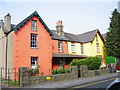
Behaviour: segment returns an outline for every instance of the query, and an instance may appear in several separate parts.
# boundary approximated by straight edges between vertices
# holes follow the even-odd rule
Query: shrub
[[[81,60],[76,59],[72,59],[74,60],[68,65],[71,66],[78,66],[78,67],[82,65],[84,65],[84,59],[79,59]]]
[[[70,73],[70,69],[68,67],[66,70],[65,68],[65,73]]]
[[[52,74],[61,74],[66,73],[70,73],[70,69],[69,69],[57,68],[59,69],[54,69],[52,70]]]
[[[96,57],[89,57],[85,59],[86,65],[87,65],[89,70],[95,70],[100,68],[101,63],[101,59],[99,57],[95,56]]]
[[[78,67],[82,65],[87,65],[89,70],[92,70],[99,69],[99,68],[101,64],[101,59],[99,57],[95,56],[96,57],[90,57],[83,59],[78,59],[80,60],[76,59],[72,59],[74,60],[68,65],[71,66],[78,66]]]
[[[32,69],[32,68],[28,70],[31,76],[36,75],[34,74],[39,74],[39,68],[38,70],[39,67],[39,66],[34,69]]]
[[[78,59],[73,59],[71,63],[70,62],[69,66],[78,66]]]

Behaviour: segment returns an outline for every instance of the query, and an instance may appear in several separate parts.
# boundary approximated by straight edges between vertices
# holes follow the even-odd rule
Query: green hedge
[[[54,69],[52,70],[52,74],[61,74],[66,73],[70,73],[70,69],[58,68],[59,69]]]
[[[82,65],[87,65],[89,70],[94,70],[99,69],[99,68],[101,64],[101,59],[99,57],[95,56],[96,57],[90,57],[83,59],[73,59],[73,61],[68,65],[71,66],[78,66],[78,67]]]

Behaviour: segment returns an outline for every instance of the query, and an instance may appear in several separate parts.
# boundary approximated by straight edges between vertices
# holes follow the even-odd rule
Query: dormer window
[[[96,34],[96,42],[98,42],[98,36]]]
[[[32,20],[32,28],[31,26],[32,31],[37,31],[37,21],[36,20]]]
[[[58,41],[58,52],[63,52],[62,47],[62,41]]]

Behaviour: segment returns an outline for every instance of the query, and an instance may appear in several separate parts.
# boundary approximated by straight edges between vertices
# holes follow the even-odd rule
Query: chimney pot
[[[4,17],[4,25],[7,30],[10,31],[11,27],[11,17],[10,13],[6,13],[8,14]]]
[[[62,21],[59,20],[56,24],[58,25],[56,26],[62,26]]]

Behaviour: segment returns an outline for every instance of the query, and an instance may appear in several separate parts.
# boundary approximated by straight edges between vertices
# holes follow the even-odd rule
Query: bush
[[[65,69],[65,73],[70,73],[70,69]]]
[[[52,70],[52,74],[61,74],[66,73],[70,73],[70,69],[69,69],[57,68],[59,69],[54,69]]]
[[[84,64],[84,59],[79,59],[81,60],[76,59],[72,59],[74,60],[68,65],[71,66],[78,66],[78,67]]]
[[[28,70],[31,76],[34,76],[35,74],[39,74],[39,68],[38,70],[39,67],[39,66],[34,69],[32,69],[32,68]]]
[[[74,60],[68,65],[71,66],[78,66],[78,67],[82,65],[87,65],[89,70],[92,70],[99,69],[99,68],[101,64],[101,59],[100,58],[95,56],[96,57],[90,57],[83,59],[78,59],[80,60],[76,59],[72,59]]]

